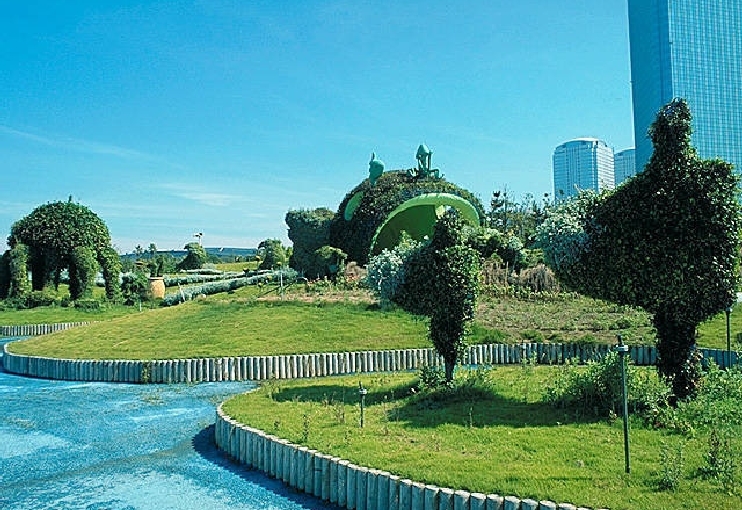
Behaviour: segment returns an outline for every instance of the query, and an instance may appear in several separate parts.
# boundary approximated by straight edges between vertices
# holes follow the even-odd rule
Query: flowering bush
[[[422,244],[406,237],[400,244],[393,249],[384,249],[381,253],[370,260],[367,269],[366,283],[382,302],[387,304],[395,300],[401,287],[405,280],[405,265],[411,256],[421,248]]]
[[[581,258],[587,251],[589,244],[589,236],[585,227],[592,210],[599,200],[598,195],[591,191],[584,191],[576,198],[563,202],[550,211],[548,216],[538,228],[536,235],[536,245],[543,250],[544,262],[560,275],[568,275],[575,269]]]

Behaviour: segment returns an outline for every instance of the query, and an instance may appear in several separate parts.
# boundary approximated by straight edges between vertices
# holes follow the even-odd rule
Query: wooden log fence
[[[560,503],[522,499],[511,495],[485,494],[428,485],[400,477],[389,472],[353,464],[349,461],[313,450],[240,423],[224,413],[221,404],[216,410],[215,435],[216,446],[236,462],[248,468],[259,470],[295,489],[347,510],[569,510],[577,510],[576,506],[569,503]]]
[[[12,353],[12,343],[4,344],[2,362],[7,372],[33,377],[64,380],[163,384],[231,381],[256,381],[309,378],[351,374],[418,370],[424,366],[443,367],[443,359],[431,348],[267,356],[251,356],[161,360],[88,360],[48,358]],[[526,363],[547,364],[562,364],[569,360],[574,363],[584,363],[602,358],[610,352],[613,346],[597,344],[569,344],[523,343],[519,344],[487,344],[470,346],[462,359],[464,366],[479,366]],[[656,365],[657,351],[655,346],[631,346],[630,356],[635,365]],[[727,364],[727,350],[700,349],[705,360],[712,360],[722,368]],[[732,365],[737,363],[737,354],[732,352]]]
[[[8,326],[0,326],[0,337],[17,337],[36,336],[48,334],[89,324],[89,322],[71,322],[67,323],[39,324]]]

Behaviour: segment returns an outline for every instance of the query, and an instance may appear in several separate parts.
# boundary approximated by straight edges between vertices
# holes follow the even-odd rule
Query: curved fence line
[[[15,326],[0,326],[0,337],[10,337],[33,336],[48,334],[90,324],[90,322],[70,322],[68,323],[38,324],[34,324]]]
[[[298,445],[237,422],[224,413],[221,404],[216,410],[215,439],[217,447],[238,463],[258,470],[296,489],[347,510],[576,510],[577,506],[567,503],[555,503],[494,494],[489,495],[428,485],[399,477],[388,472],[353,464],[349,461]]]
[[[65,380],[140,383],[185,383],[306,378],[363,373],[417,370],[425,366],[441,367],[444,360],[431,348],[282,355],[156,360],[95,360],[63,359],[22,355],[10,352],[11,343],[3,346],[3,365],[7,372],[34,377]],[[516,364],[529,360],[539,364],[563,364],[567,359],[574,363],[582,363],[603,357],[612,349],[609,345],[523,343],[519,344],[483,344],[470,346],[464,357],[464,365],[483,365]],[[630,357],[636,365],[652,365],[656,363],[657,351],[654,346],[631,346]],[[701,349],[705,359],[712,359],[720,366],[725,367],[727,351]],[[732,364],[737,362],[736,354],[732,353]]]

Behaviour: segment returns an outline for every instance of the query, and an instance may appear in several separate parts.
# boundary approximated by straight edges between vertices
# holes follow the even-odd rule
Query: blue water
[[[281,483],[228,461],[213,445],[213,425],[216,405],[228,396],[249,390],[252,383],[210,383],[194,385],[132,385],[54,381],[19,377],[0,370],[0,509],[84,509],[93,510],[200,509],[228,510],[255,509],[296,510],[305,509],[322,510],[329,508],[316,500],[291,491]]]

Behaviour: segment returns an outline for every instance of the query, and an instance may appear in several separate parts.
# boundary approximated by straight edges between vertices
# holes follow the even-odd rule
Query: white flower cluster
[[[416,251],[420,249],[421,244],[410,240],[407,240],[396,247],[392,249],[384,249],[381,253],[370,259],[367,268],[368,269],[366,280],[368,286],[377,296],[380,300],[388,302],[392,301],[405,279],[405,264],[408,258]]]
[[[548,216],[538,228],[536,233],[537,245],[543,250],[545,263],[558,273],[564,271],[568,271],[579,259],[589,245],[589,236],[584,227],[589,211],[599,198],[595,193],[583,192],[580,196],[561,204],[550,211]]]

